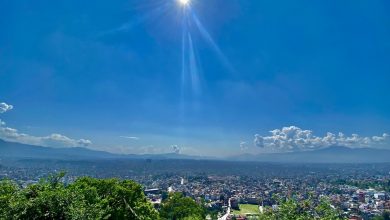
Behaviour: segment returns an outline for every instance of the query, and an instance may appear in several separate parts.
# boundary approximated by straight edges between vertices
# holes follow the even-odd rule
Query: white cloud
[[[177,145],[171,145],[171,150],[172,148],[173,153],[178,154],[180,154],[181,150],[181,148]]]
[[[139,137],[131,136],[119,136],[122,138],[133,140],[139,140],[140,138]]]
[[[248,149],[247,142],[241,141],[240,143],[240,147],[241,151],[244,151]]]
[[[60,134],[53,134],[46,136],[39,137],[19,132],[18,130],[13,128],[7,127],[4,121],[0,120],[0,139],[3,139],[7,141],[16,142],[26,144],[43,146],[48,147],[85,147],[90,145],[93,143],[89,140],[83,139],[76,140]],[[8,105],[4,103],[0,103],[0,113],[3,113],[12,109],[12,105]]]
[[[257,147],[261,148],[265,147],[264,144],[264,138],[258,134],[255,134],[254,145]]]
[[[47,136],[37,137],[39,136],[34,136],[19,132],[17,129],[6,127],[4,122],[0,122],[0,138],[8,141],[21,143],[26,144],[43,146],[48,147],[85,147],[90,145],[93,143],[89,140],[83,139],[76,140],[60,134],[52,134]]]
[[[269,136],[261,136],[258,134],[255,135],[254,142],[254,146],[261,148],[267,148],[276,150],[281,151],[299,151],[322,148],[333,146],[360,147],[379,147],[384,145],[390,141],[389,135],[385,133],[381,136],[366,137],[362,137],[357,134],[353,134],[350,136],[346,136],[341,132],[337,135],[329,132],[324,136],[315,136],[311,130],[302,130],[301,128],[294,126],[284,127],[281,129],[277,129],[270,131],[271,135]]]
[[[1,103],[0,104],[0,113],[4,113],[8,111],[13,109],[13,107],[14,106],[10,105],[7,104],[3,102]]]
[[[38,137],[38,138],[43,146],[50,146],[75,147],[80,147],[78,146],[85,147],[91,145],[92,143],[90,140],[82,139],[77,140],[69,138],[63,135],[59,134],[51,134],[51,135],[44,137]]]
[[[383,134],[383,135],[379,137],[377,136],[373,136],[372,139],[377,142],[382,142],[388,140],[389,140],[390,135],[386,133]]]

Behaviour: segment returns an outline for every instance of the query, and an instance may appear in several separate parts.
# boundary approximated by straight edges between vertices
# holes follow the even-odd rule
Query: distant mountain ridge
[[[129,154],[125,155],[121,154],[115,154],[103,151],[99,151],[80,147],[70,148],[54,148],[30,145],[12,142],[8,142],[0,139],[0,158],[13,159],[47,159],[70,160],[82,160],[105,159],[157,159],[161,160],[172,159],[201,160],[218,160],[241,161],[277,162],[284,163],[379,163],[390,162],[390,150],[367,148],[352,148],[337,146],[317,150],[300,152],[280,153],[258,154],[259,155],[246,154],[222,158],[195,156],[171,153],[165,154]]]
[[[0,138],[0,158],[17,159],[49,159],[72,160],[79,160],[102,159],[207,159],[207,157],[192,156],[172,153],[164,154],[144,154],[140,155],[132,154],[115,154],[103,151],[99,151],[81,147],[65,148],[57,148],[37,146],[5,141]]]
[[[102,151],[96,151],[85,148],[80,147],[70,148],[54,148],[23,144],[19,143],[12,142],[8,142],[0,139],[0,158],[35,159],[48,159],[46,158],[55,159],[91,159],[114,158],[120,156]]]

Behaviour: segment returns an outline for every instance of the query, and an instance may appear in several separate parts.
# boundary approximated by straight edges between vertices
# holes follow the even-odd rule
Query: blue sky
[[[306,1],[194,0],[185,9],[174,0],[119,0],[114,2],[73,0],[55,2],[46,0],[26,1],[5,1],[0,2],[0,103],[14,106],[0,117],[4,124],[2,138],[22,142],[29,142],[4,133],[5,128],[18,129],[16,135],[27,134],[40,144],[38,137],[66,142],[65,137],[76,141],[69,145],[76,146],[79,140],[87,140],[90,148],[122,153],[157,153],[175,151],[178,147],[182,153],[201,155],[227,155],[248,152],[274,151],[274,147],[296,150],[317,144],[311,141],[320,138],[322,147],[328,131],[335,135],[335,144],[377,147],[387,147],[376,142],[374,137],[388,139],[385,133],[390,131],[390,1]],[[183,78],[183,27],[186,27],[184,69],[197,69],[192,73],[188,70]],[[304,130],[309,130],[314,136],[303,138],[307,143],[301,146],[297,141]],[[347,141],[338,135],[340,131],[353,141],[353,133],[362,138],[355,142]],[[286,142],[282,147],[275,143],[277,133]],[[195,25],[193,12],[204,28],[203,32]],[[189,24],[183,25],[183,10],[187,10]],[[366,136],[371,142],[362,145]],[[57,142],[44,143],[49,147]],[[277,128],[280,132],[269,133]],[[292,136],[285,133],[292,131]],[[190,48],[189,35],[192,43]]]

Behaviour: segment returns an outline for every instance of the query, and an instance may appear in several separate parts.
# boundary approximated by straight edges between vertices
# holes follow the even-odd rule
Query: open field
[[[239,204],[240,210],[233,210],[233,214],[242,214],[240,215],[247,214],[257,214],[261,213],[259,211],[258,205],[244,204]]]

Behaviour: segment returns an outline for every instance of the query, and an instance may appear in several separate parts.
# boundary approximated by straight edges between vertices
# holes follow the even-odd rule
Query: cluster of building
[[[390,211],[390,193],[384,191],[372,189],[359,189],[358,187],[345,185],[347,186],[341,186],[341,193],[337,194],[332,194],[331,196],[333,204],[337,205],[340,209],[344,211],[344,214],[354,219],[369,219],[373,217],[381,214],[386,211]]]
[[[271,179],[255,177],[227,176],[219,176],[212,175],[208,176],[198,176],[182,177],[174,176],[152,182],[151,186],[154,186],[154,193],[147,193],[152,202],[161,202],[162,198],[161,196],[163,191],[174,191],[181,192],[199,201],[203,200],[207,203],[209,207],[220,211],[221,217],[227,212],[228,208],[235,209],[239,209],[239,204],[251,204],[260,206],[258,214],[263,211],[263,207],[271,207],[277,210],[278,200],[288,198],[300,201],[308,199],[315,204],[318,204],[323,197],[329,198],[334,208],[340,209],[341,213],[346,217],[353,219],[368,219],[381,214],[386,211],[390,211],[390,192],[374,188],[364,189],[349,185],[343,184],[339,184],[329,179],[316,178],[312,176],[308,176],[305,178],[285,178]],[[389,177],[382,177],[376,180],[380,180],[383,185],[390,184]],[[245,216],[236,215],[235,218],[245,218]]]
[[[259,212],[254,214],[260,214],[266,207],[276,209],[278,205],[278,199],[290,198],[299,201],[310,199],[314,204],[319,203],[322,197],[329,198],[334,208],[339,209],[344,216],[353,219],[369,219],[390,210],[390,165],[380,167],[360,166],[320,167],[316,168],[309,167],[266,165],[274,168],[261,172],[261,167],[254,167],[252,171],[250,164],[245,164],[240,168],[241,164],[233,165],[226,170],[217,164],[215,169],[211,168],[203,172],[193,171],[191,167],[177,171],[174,165],[169,164],[159,170],[148,162],[130,162],[121,167],[113,163],[98,164],[81,162],[79,163],[41,164],[37,166],[0,166],[0,179],[8,178],[16,181],[23,187],[32,184],[53,173],[63,170],[68,172],[64,181],[71,182],[81,176],[90,176],[100,178],[116,178],[131,179],[143,185],[145,189],[145,193],[151,202],[158,206],[167,196],[169,192],[179,192],[207,205],[209,209],[218,212],[221,219],[228,219],[233,216],[232,211],[239,208],[239,204],[251,204],[259,206]],[[235,215],[236,219],[245,219],[250,215]]]

